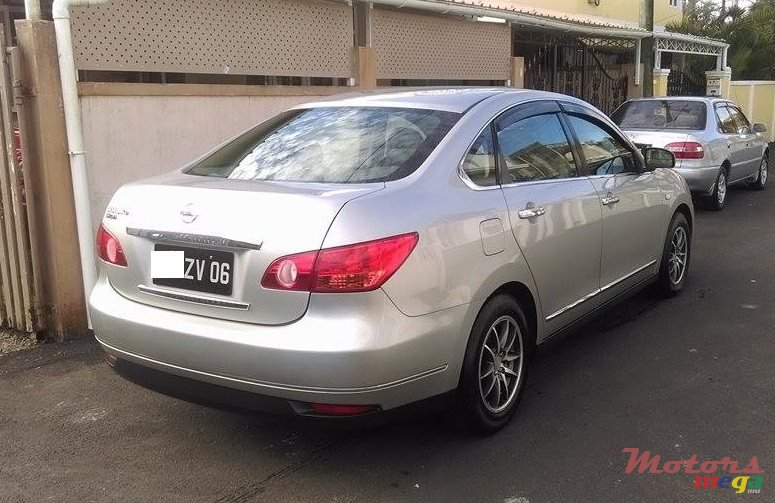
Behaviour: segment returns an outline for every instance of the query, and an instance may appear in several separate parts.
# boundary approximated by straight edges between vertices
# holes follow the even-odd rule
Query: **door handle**
[[[542,207],[536,208],[527,208],[518,212],[519,219],[528,219],[544,215],[546,210]]]
[[[606,196],[601,199],[602,204],[605,205],[609,206],[619,202],[620,198],[619,197],[614,195],[613,193],[609,192]]]

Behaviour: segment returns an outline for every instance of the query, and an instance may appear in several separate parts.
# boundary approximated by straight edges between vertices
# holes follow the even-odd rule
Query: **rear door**
[[[730,180],[735,180],[745,176],[749,169],[749,162],[746,143],[746,138],[740,134],[738,123],[730,109],[725,103],[720,103],[715,105],[715,111],[719,124],[719,131],[724,137],[727,147],[727,154],[731,167],[729,175]]]
[[[760,163],[762,154],[761,141],[756,133],[753,132],[752,126],[741,110],[736,106],[729,104],[728,108],[736,125],[741,141],[741,147],[743,154],[744,169],[736,176],[731,179],[734,180],[748,177],[757,173]]]
[[[599,291],[600,255],[602,231],[600,202],[594,187],[588,179],[580,177],[567,132],[559,116],[560,110],[555,101],[530,103],[518,106],[499,117],[495,123],[499,177],[507,204],[512,232],[531,269],[538,291],[545,320],[550,323],[550,329],[561,327],[589,310],[589,304],[584,302]]]
[[[614,128],[601,118],[578,111],[565,115],[578,144],[583,163],[583,171],[588,174],[600,197],[603,218],[601,272],[601,291],[615,294],[627,289],[655,272],[662,249],[666,206],[654,173],[644,171],[640,158]]]

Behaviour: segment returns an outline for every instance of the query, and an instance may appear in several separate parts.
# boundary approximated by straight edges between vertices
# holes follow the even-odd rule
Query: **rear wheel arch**
[[[504,294],[513,298],[520,306],[523,309],[529,329],[533,337],[537,339],[537,324],[538,316],[537,305],[533,295],[529,288],[525,284],[514,281],[502,285],[495,291],[490,296],[487,300],[489,300],[500,294]]]
[[[691,211],[688,205],[684,203],[681,203],[674,212],[673,217],[678,213],[683,214],[686,219],[688,223],[690,232],[693,232],[693,224],[694,224]]]

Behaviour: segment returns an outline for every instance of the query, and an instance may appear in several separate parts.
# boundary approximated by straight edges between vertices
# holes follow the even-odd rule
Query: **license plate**
[[[154,251],[183,251],[183,278],[153,278],[153,284],[158,285],[228,296],[232,293],[234,254],[229,252],[155,244]]]

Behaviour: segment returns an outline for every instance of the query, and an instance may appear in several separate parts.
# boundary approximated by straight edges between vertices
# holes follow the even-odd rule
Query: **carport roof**
[[[502,0],[373,0],[373,3],[390,5],[401,8],[411,8],[467,16],[489,16],[510,21],[516,25],[541,29],[566,31],[591,36],[640,39],[652,36],[656,39],[663,40],[664,50],[683,49],[690,46],[693,50],[700,47],[699,52],[705,54],[714,54],[727,45],[724,41],[683,34],[660,31],[652,32],[640,27],[638,23],[592,15],[567,13],[550,9],[529,7]]]

